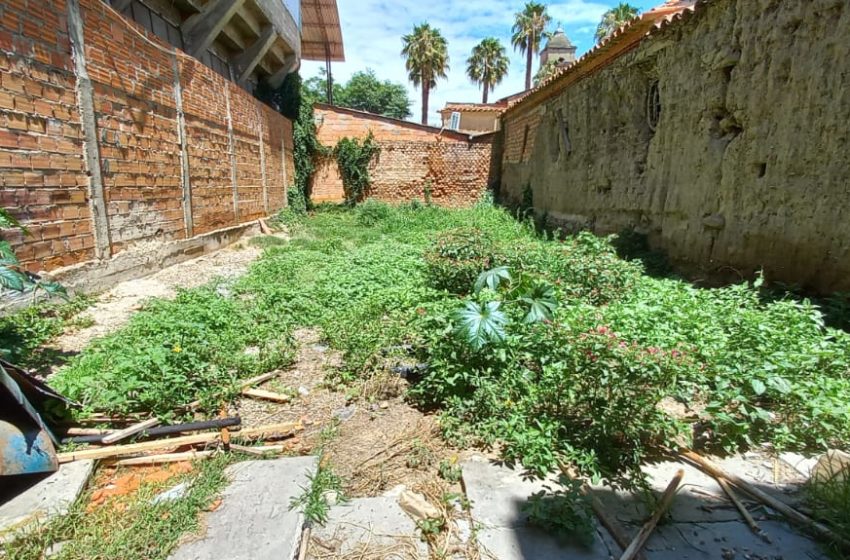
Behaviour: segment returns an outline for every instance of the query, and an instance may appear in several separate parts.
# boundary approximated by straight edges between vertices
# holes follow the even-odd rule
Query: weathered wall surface
[[[479,200],[489,186],[493,134],[471,139],[466,135],[350,110],[318,104],[315,109],[318,125],[317,137],[323,145],[333,147],[341,138],[365,138],[371,131],[380,149],[370,168],[372,183],[368,196],[392,203],[408,202],[412,200],[424,201],[426,188],[430,188],[430,198],[436,204],[452,207],[468,206]],[[313,178],[310,198],[315,202],[341,202],[346,198],[335,158],[331,157],[321,161]]]
[[[291,123],[202,64],[173,49],[113,11],[101,0],[57,1],[14,0],[0,4],[0,202],[25,224],[31,235],[5,230],[3,234],[30,271],[47,270],[114,255],[140,242],[178,240],[240,224],[264,216],[285,205],[287,177],[293,176]],[[75,23],[80,23],[80,37],[75,36]],[[90,80],[90,96],[84,93]]]
[[[822,291],[850,289],[850,156],[848,145],[850,113],[850,8],[844,0],[789,2],[782,0],[720,0],[698,5],[695,13],[654,32],[637,46],[601,68],[562,88],[556,80],[553,95],[521,103],[506,114],[501,186],[501,196],[517,204],[530,185],[536,210],[555,224],[612,233],[631,226],[647,233],[680,264],[705,271],[749,274],[763,266],[769,279],[793,282]],[[654,132],[650,125],[648,103],[653,82],[658,84],[661,113]]]

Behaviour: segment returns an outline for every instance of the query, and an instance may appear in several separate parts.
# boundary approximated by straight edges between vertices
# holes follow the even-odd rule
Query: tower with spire
[[[541,51],[540,58],[541,66],[545,66],[550,60],[555,61],[557,66],[567,66],[575,62],[577,46],[573,45],[564,32],[560,25],[547,42],[546,47]]]

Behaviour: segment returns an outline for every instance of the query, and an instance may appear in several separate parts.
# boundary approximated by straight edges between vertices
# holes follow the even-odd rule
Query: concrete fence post
[[[190,179],[188,147],[182,96],[182,87],[180,81],[180,68],[177,53],[172,53],[174,97],[176,108],[176,117],[178,133],[178,141],[180,145],[180,152],[182,199],[186,237],[190,238],[194,236],[192,198],[192,193]]]
[[[68,22],[68,29],[76,77],[76,91],[83,137],[84,162],[89,181],[89,205],[92,216],[95,256],[100,259],[111,258],[111,238],[108,214],[105,200],[100,151],[97,132],[97,125],[94,108],[93,87],[86,68],[85,47],[82,16],[78,0],[66,0]]]
[[[228,139],[228,147],[230,156],[231,168],[231,179],[233,195],[233,199],[234,221],[238,223],[239,212],[238,203],[237,162],[233,124],[231,108],[229,83],[225,85],[226,119],[227,123]]]
[[[264,134],[263,115],[258,104],[256,108],[258,120],[260,155],[260,162],[261,168],[263,201],[265,214],[268,215],[270,211],[269,203],[268,184],[266,166],[265,151]]]

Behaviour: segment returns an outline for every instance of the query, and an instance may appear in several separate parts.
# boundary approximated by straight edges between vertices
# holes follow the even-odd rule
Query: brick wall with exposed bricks
[[[286,186],[294,174],[292,159],[292,129],[289,121],[203,64],[179,52],[112,10],[102,0],[79,0],[79,16],[82,22],[85,68],[92,85],[92,104],[105,210],[107,258],[141,241],[180,239],[247,222],[272,213],[286,204]],[[65,1],[5,0],[0,9],[0,203],[26,226],[28,234],[6,229],[1,233],[30,271],[48,270],[96,259],[97,212],[93,211],[91,170],[87,169],[84,121],[79,91],[80,57],[74,57],[69,11]],[[188,187],[184,184],[175,82],[179,83],[185,122]]]
[[[452,207],[469,206],[481,198],[489,186],[493,134],[472,138],[466,135],[347,109],[318,104],[315,108],[318,140],[327,147],[333,147],[343,137],[364,139],[371,131],[380,150],[370,166],[371,185],[368,196],[388,202],[399,203],[415,200],[424,201],[428,195],[435,204]],[[331,156],[320,161],[311,185],[311,199],[315,202],[341,202],[346,198],[335,158]]]

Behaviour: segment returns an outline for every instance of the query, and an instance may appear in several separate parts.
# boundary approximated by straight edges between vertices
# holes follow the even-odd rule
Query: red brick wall
[[[392,203],[408,202],[415,199],[424,200],[426,187],[430,185],[432,201],[437,204],[456,207],[470,205],[479,200],[488,187],[492,146],[492,135],[471,139],[465,135],[345,109],[317,105],[315,111],[319,122],[317,136],[322,145],[333,147],[342,137],[365,138],[371,130],[380,150],[370,169],[372,183],[369,196]],[[331,156],[320,162],[312,182],[311,199],[315,202],[340,202],[344,200],[344,190],[335,159]]]
[[[77,71],[72,54],[65,1],[8,0],[0,5],[0,203],[26,225],[30,235],[10,230],[1,232],[30,271],[48,270],[93,259],[95,240],[77,86]],[[116,13],[100,0],[80,0],[87,72],[92,83],[95,124],[112,255],[139,241],[182,239],[188,234],[184,214],[173,49]],[[259,218],[285,205],[286,184],[293,177],[291,123],[244,91],[195,60],[179,52],[177,57],[185,123],[193,229],[196,235]],[[238,206],[235,210],[227,104],[232,124]]]

